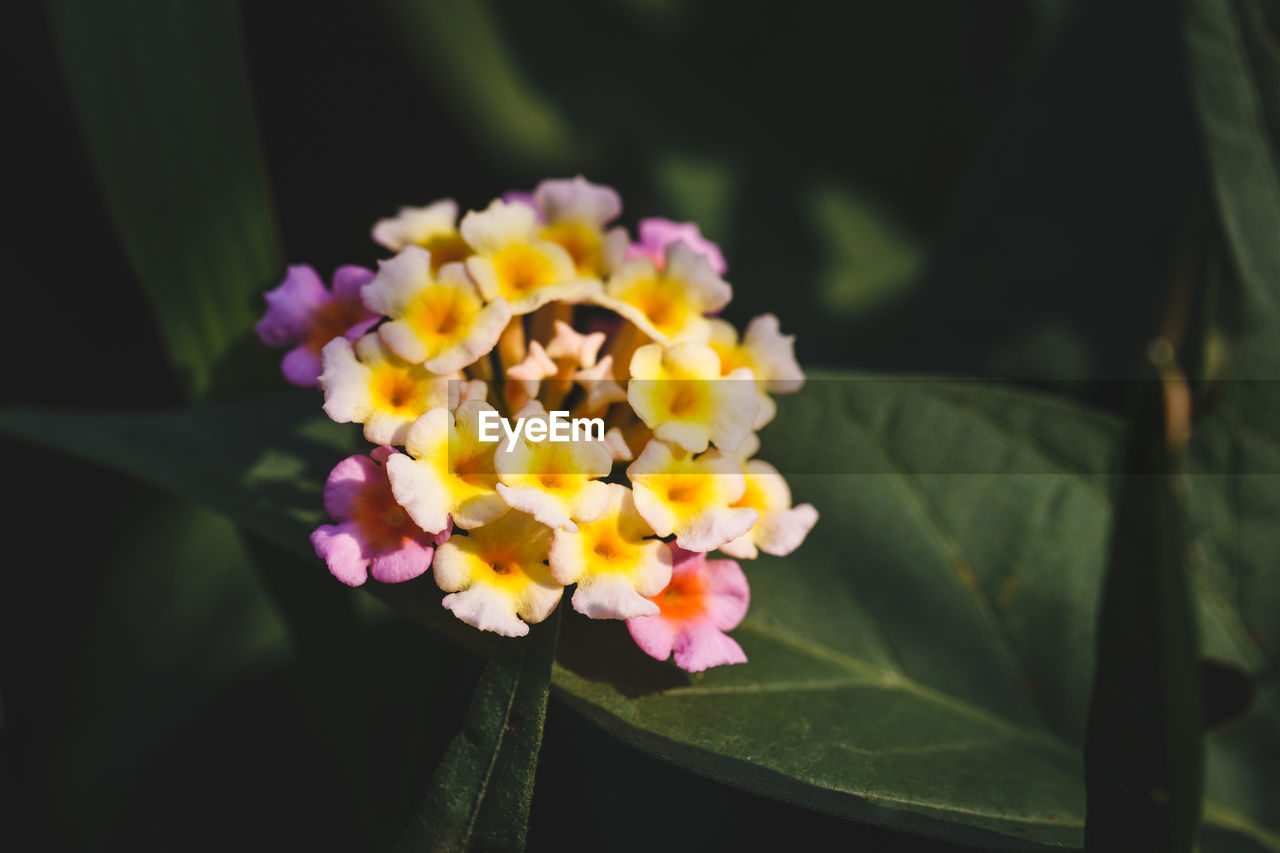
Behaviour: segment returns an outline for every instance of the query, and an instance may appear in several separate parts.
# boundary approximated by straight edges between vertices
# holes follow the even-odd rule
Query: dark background
[[[462,47],[420,42],[397,10],[405,4],[244,3],[246,55],[287,258],[322,269],[379,257],[367,231],[376,218],[447,195],[475,208],[503,191],[579,171],[622,192],[627,225],[648,214],[695,219],[724,247],[736,296],[726,316],[740,324],[764,310],[778,313],[804,364],[1051,381],[1103,406],[1119,406],[1109,379],[1128,378],[1157,320],[1202,185],[1174,3],[897,0],[840,4],[620,0],[595,3],[491,3],[493,31],[518,79],[559,117],[548,137],[469,108],[467,93],[496,86]],[[39,849],[203,849],[356,848],[394,833],[460,722],[479,663],[372,608],[362,651],[369,668],[364,703],[375,734],[376,817],[363,829],[279,625],[239,545],[221,541],[218,521],[103,471],[6,443],[8,574],[0,599],[0,843],[39,838]],[[79,407],[168,407],[183,400],[99,194],[58,73],[41,7],[22,3],[7,10],[7,223],[2,240],[10,318],[3,401]],[[736,792],[617,744],[562,704],[552,701],[529,838],[531,848],[764,848],[826,837],[876,850],[953,850]],[[37,508],[35,525],[14,523],[13,504]]]

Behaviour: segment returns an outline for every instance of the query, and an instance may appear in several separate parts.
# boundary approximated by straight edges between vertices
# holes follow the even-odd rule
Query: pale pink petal
[[[323,367],[320,353],[305,344],[298,346],[286,353],[281,363],[282,373],[291,384],[301,387],[318,387],[318,379],[323,371]]]
[[[413,579],[421,575],[429,569],[434,555],[434,548],[412,540],[406,540],[402,546],[395,551],[374,556],[371,561],[371,574],[377,580],[384,583],[397,583]]]
[[[674,243],[682,242],[699,254],[703,255],[717,275],[723,275],[728,268],[719,246],[704,237],[696,223],[682,223],[658,217],[641,220],[638,225],[639,240],[628,249],[628,258],[647,258],[659,266],[665,264],[667,247]]]
[[[345,521],[349,519],[354,501],[362,491],[375,482],[377,478],[385,476],[381,469],[369,457],[362,455],[353,455],[339,462],[331,471],[326,480],[324,491],[324,506],[327,513],[336,520]]]
[[[507,203],[519,203],[524,204],[536,211],[540,221],[545,222],[545,216],[542,210],[538,206],[532,192],[524,191],[508,191],[501,196],[502,200]]]
[[[627,628],[633,639],[642,651],[658,660],[665,660],[671,655],[677,636],[678,627],[660,615],[634,617],[626,620]]]
[[[268,308],[262,319],[256,324],[255,329],[260,339],[268,346],[279,347],[291,345],[303,339],[310,326],[310,319],[314,311],[330,299],[322,280],[315,270],[309,265],[295,265],[288,267],[284,282],[264,295]]]
[[[332,574],[340,581],[353,587],[362,585],[367,579],[367,571],[368,561],[364,554],[361,540],[352,522],[344,522],[339,525],[322,525],[313,532],[310,538],[317,555],[326,562]]]
[[[674,642],[674,657],[676,665],[690,672],[700,672],[712,667],[747,662],[747,657],[737,642],[706,620],[698,620],[686,624]]]
[[[572,221],[584,222],[596,227],[602,227],[622,213],[622,202],[616,190],[606,186],[592,183],[581,176],[570,179],[550,179],[542,181],[534,191],[533,198],[536,208],[540,210],[549,222]]]
[[[390,456],[396,453],[400,452],[396,447],[388,445],[380,445],[372,450],[369,455],[373,459],[380,463],[385,463]]]
[[[749,608],[750,594],[747,580],[738,563],[731,560],[707,560],[702,570],[702,576],[706,584],[704,595],[706,618],[709,623],[722,630],[731,630],[741,622]]]

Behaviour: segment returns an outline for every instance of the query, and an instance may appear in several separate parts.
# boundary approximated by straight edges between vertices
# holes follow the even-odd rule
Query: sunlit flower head
[[[630,246],[627,253],[627,259],[642,258],[647,259],[660,269],[665,266],[668,246],[681,241],[695,252],[705,257],[711,269],[718,275],[724,275],[727,270],[727,265],[719,246],[703,236],[698,224],[690,222],[676,222],[665,218],[656,217],[639,220],[637,231],[639,239]]]
[[[381,245],[397,253],[409,245],[416,245],[430,252],[432,270],[436,270],[447,264],[462,261],[471,254],[470,248],[462,238],[457,226],[458,206],[452,199],[442,199],[424,207],[401,207],[395,217],[379,220],[372,229],[372,238]]]
[[[737,563],[731,560],[707,560],[704,553],[682,552],[676,549],[669,586],[651,599],[660,610],[657,614],[627,619],[628,630],[639,647],[653,658],[664,660],[673,655],[676,665],[690,672],[700,672],[710,667],[747,662],[746,655],[736,641],[724,633],[738,626],[748,610],[750,595],[746,578]]]
[[[311,542],[334,576],[350,586],[362,585],[370,574],[381,583],[394,583],[410,580],[424,573],[431,566],[435,546],[450,538],[447,526],[437,534],[428,534],[416,525],[394,499],[383,464],[396,451],[387,445],[374,449],[369,456],[359,455],[349,457],[338,463],[327,478],[324,493],[325,510],[338,523],[322,525],[311,534]]]
[[[542,225],[535,210],[524,203],[495,201],[483,212],[470,212],[463,217],[460,228],[463,236],[475,253],[465,261],[466,268],[485,298],[490,301],[505,299],[514,315],[526,314],[553,300],[577,302],[594,295],[599,289],[600,282],[579,276],[572,258],[562,246],[541,237]]]
[[[322,373],[318,381],[325,394],[324,412],[338,423],[354,422],[363,424],[366,439],[377,444],[403,444],[411,424],[421,415],[434,408],[456,406],[458,393],[477,393],[471,382],[463,382],[457,374],[437,375],[399,358],[388,349],[376,333],[369,333],[353,346],[344,338],[333,339],[322,351]]]
[[[616,190],[578,177],[542,181],[530,192],[510,192],[464,215],[449,198],[400,212],[373,225],[372,238],[395,254],[373,273],[357,267],[340,268],[331,294],[309,267],[292,267],[286,281],[271,293],[259,333],[268,344],[293,347],[284,364],[291,381],[321,385],[325,411],[334,421],[361,423],[367,440],[386,447],[343,461],[331,476],[324,500],[337,522],[315,530],[315,547],[341,581],[402,580],[430,571],[445,594],[442,605],[478,629],[519,637],[554,610],[568,584],[573,586],[572,607],[591,618],[624,619],[643,650],[692,671],[745,660],[741,647],[724,634],[742,618],[750,596],[736,562],[705,559],[715,549],[744,558],[795,551],[818,519],[814,506],[793,504],[788,483],[768,463],[756,459],[759,429],[778,411],[773,395],[796,391],[805,380],[789,337],[771,313],[752,320],[742,334],[718,315],[733,296],[721,250],[693,223],[654,218],[640,220],[635,243],[618,221],[624,206]]]
[[[378,321],[378,315],[364,307],[360,291],[375,275],[361,266],[340,266],[334,273],[332,291],[326,289],[319,275],[308,265],[289,266],[284,282],[265,294],[268,310],[255,328],[260,339],[270,347],[291,347],[281,363],[282,373],[290,383],[303,387],[315,387],[322,369],[321,352],[328,342],[341,336],[355,341]]]
[[[364,288],[365,305],[391,318],[377,330],[389,348],[406,361],[418,364],[435,373],[448,373],[470,365],[493,348],[511,316],[509,306],[501,299],[486,304],[460,264],[449,264],[433,274],[429,254],[418,246],[409,246],[392,259],[381,263],[376,278]]]
[[[502,515],[509,508],[497,491],[497,476],[493,466],[496,444],[481,442],[478,436],[478,422],[481,411],[495,411],[486,402],[473,400],[461,403],[454,414],[443,408],[433,409],[417,419],[408,431],[406,442],[407,455],[394,456],[387,465],[394,496],[419,526],[428,531],[442,530],[451,521],[458,526],[468,529],[484,525]]]
[[[637,458],[626,470],[633,487],[635,504],[639,512],[659,536],[675,535],[677,545],[688,550],[703,551],[712,550],[746,533],[758,518],[757,511],[751,508],[733,506],[745,492],[745,479],[740,461],[713,450],[695,456],[668,442],[655,439],[648,443]]]
[[[578,524],[576,530],[560,529],[555,531],[549,557],[551,573],[562,584],[578,584],[571,601],[574,609],[591,618],[623,619],[660,612],[649,599],[667,586],[671,572],[671,552],[666,544],[653,538],[654,531],[636,510],[630,490],[619,484],[609,484],[607,507],[595,520]]]
[[[478,628],[508,636],[522,636],[528,633],[528,624],[542,621],[554,610],[563,593],[563,585],[556,581],[545,564],[551,540],[551,530],[523,512],[512,510],[496,520],[471,530],[464,536],[455,536],[437,550],[433,574],[439,587],[448,594],[441,603],[461,620]]]

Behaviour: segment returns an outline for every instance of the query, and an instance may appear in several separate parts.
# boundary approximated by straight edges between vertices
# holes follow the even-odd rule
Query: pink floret
[[[435,546],[449,539],[450,526],[439,534],[430,534],[420,529],[395,501],[383,463],[396,449],[381,445],[368,456],[352,456],[339,462],[327,478],[324,494],[325,509],[338,524],[322,525],[311,534],[311,542],[334,576],[351,587],[363,584],[369,575],[384,583],[402,582],[419,576],[431,567]]]
[[[658,217],[641,220],[638,225],[639,240],[629,247],[627,258],[647,258],[661,270],[665,263],[667,246],[677,242],[683,242],[696,252],[704,256],[717,275],[724,275],[728,267],[718,245],[704,237],[696,223],[682,223]]]
[[[291,347],[282,360],[282,372],[290,383],[304,387],[315,387],[321,371],[320,352],[329,341],[340,336],[355,341],[377,322],[379,315],[366,309],[361,298],[361,289],[375,276],[371,270],[351,265],[339,267],[334,273],[332,291],[326,289],[319,275],[308,265],[289,266],[284,282],[265,294],[267,312],[254,328],[263,343],[272,347]]]
[[[674,564],[671,581],[666,589],[651,599],[662,610],[658,614],[627,619],[628,630],[639,647],[653,658],[664,660],[673,655],[677,666],[691,672],[698,672],[716,666],[746,662],[746,655],[736,641],[723,632],[736,628],[747,612],[750,596],[746,578],[738,564],[731,560],[706,560],[706,554],[691,552],[672,546]]]

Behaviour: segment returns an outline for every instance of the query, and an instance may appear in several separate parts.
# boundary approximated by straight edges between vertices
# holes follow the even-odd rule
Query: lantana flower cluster
[[[333,421],[360,423],[373,451],[339,461],[325,482],[324,507],[334,521],[315,530],[311,543],[337,579],[349,585],[408,582],[430,571],[449,611],[469,625],[514,638],[551,614],[571,586],[570,606],[591,619],[622,619],[642,651],[692,672],[747,660],[728,632],[738,626],[749,606],[748,581],[736,560],[795,550],[818,519],[811,504],[793,506],[788,484],[773,466],[757,457],[757,431],[775,416],[774,395],[795,392],[805,381],[787,337],[770,313],[753,319],[742,333],[717,315],[733,296],[721,251],[693,224],[653,218],[640,221],[636,240],[616,222],[623,207],[615,190],[578,178],[543,181],[532,193],[511,193],[463,216],[452,199],[408,208],[373,225],[372,238],[393,255],[374,270],[340,266],[329,288],[310,266],[291,266],[282,284],[266,295],[268,310],[256,329],[266,345],[289,348],[281,367],[290,383],[322,389],[324,410]],[[551,426],[558,411],[597,421],[603,429],[569,442],[535,441],[537,429],[493,441],[482,425],[499,417]]]

